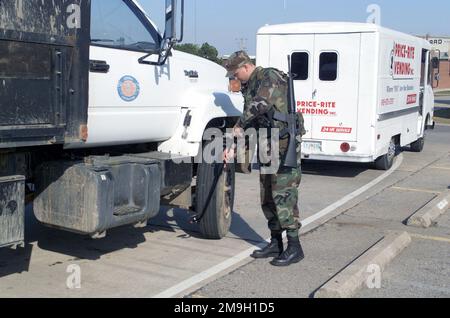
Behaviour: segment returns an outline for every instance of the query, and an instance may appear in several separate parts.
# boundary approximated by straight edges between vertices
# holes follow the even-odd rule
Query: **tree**
[[[187,44],[176,45],[175,48],[176,50],[191,54],[199,56],[199,48],[197,45],[190,43],[185,43]]]
[[[218,52],[216,48],[208,43],[204,43],[201,47],[199,51],[199,54],[200,56],[210,60],[217,63],[220,63],[218,56]]]
[[[222,60],[218,57],[219,54],[217,49],[213,46],[208,43],[204,43],[200,48],[198,45],[190,43],[186,43],[179,45],[175,46],[176,50],[191,54],[202,57],[221,65],[222,64]]]

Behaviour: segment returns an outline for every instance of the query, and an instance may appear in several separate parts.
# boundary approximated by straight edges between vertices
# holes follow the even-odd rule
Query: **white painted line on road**
[[[413,238],[421,239],[426,240],[436,241],[441,242],[450,243],[450,238],[440,237],[431,236],[427,236],[416,234],[411,234],[410,232],[410,236]]]
[[[267,242],[263,242],[256,247],[252,247],[228,259],[223,262],[204,271],[158,294],[151,298],[171,298],[179,296],[184,292],[221,273],[247,259],[252,252],[257,248],[263,247]],[[330,213],[365,192],[385,179],[398,169],[403,161],[403,155],[399,155],[393,167],[382,175],[371,182],[350,194],[316,214],[302,221],[303,227],[309,225]]]
[[[447,206],[448,208],[449,202],[447,200],[444,200],[440,202],[437,206],[439,210],[444,210]]]
[[[446,167],[433,166],[430,168],[434,169],[445,170],[450,170],[450,167]]]

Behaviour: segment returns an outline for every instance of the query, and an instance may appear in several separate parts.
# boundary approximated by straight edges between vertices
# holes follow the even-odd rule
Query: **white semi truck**
[[[203,139],[207,128],[214,128],[219,132],[233,126],[241,114],[243,106],[242,96],[229,92],[225,69],[210,61],[174,50],[174,45],[181,40],[183,31],[184,1],[166,0],[166,31],[162,34],[136,0],[65,0],[43,1],[1,0],[0,5],[0,246],[16,246],[24,242],[24,202],[32,202],[36,219],[48,226],[100,238],[111,228],[126,225],[146,226],[148,220],[157,215],[162,204],[191,208],[196,211],[201,231],[206,238],[222,238],[230,228],[234,196],[234,167],[221,170],[221,152],[208,154],[218,157],[217,163],[201,160],[204,146]]]
[[[388,169],[392,166],[397,147],[410,145],[413,151],[423,151],[426,129],[433,127],[434,99],[432,85],[433,81],[432,72],[437,60],[432,59],[430,43],[422,39],[373,24],[334,22],[315,22],[265,26],[258,31],[257,40],[257,64],[266,67],[273,67],[287,71],[287,55],[291,55],[297,106],[297,110],[303,113],[307,133],[304,137],[302,156],[307,159],[358,162],[374,162],[379,169]]]

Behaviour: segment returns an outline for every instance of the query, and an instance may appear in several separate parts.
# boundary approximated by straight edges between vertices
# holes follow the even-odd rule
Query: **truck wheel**
[[[423,137],[414,142],[410,145],[411,151],[416,152],[422,152],[424,148],[425,140],[425,138]]]
[[[382,156],[375,161],[375,165],[376,169],[381,170],[389,170],[393,165],[396,154],[397,148],[394,137],[390,143],[388,153]]]
[[[227,169],[222,169],[222,163],[209,164],[207,163],[202,163],[198,165],[197,172],[196,203],[196,212],[200,214],[205,210],[205,213],[200,220],[200,233],[207,239],[222,239],[228,234],[231,224],[235,190],[235,164],[227,165]],[[215,190],[213,189],[216,179],[217,183]],[[204,206],[207,205],[206,211]]]

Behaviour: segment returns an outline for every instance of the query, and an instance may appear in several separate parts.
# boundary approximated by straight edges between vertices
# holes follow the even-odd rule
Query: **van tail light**
[[[351,148],[349,144],[347,143],[342,143],[340,149],[341,147],[341,151],[345,153],[349,152]]]

